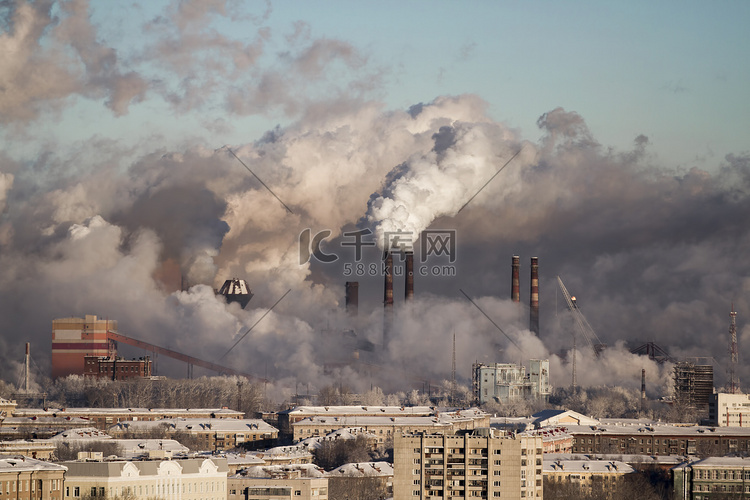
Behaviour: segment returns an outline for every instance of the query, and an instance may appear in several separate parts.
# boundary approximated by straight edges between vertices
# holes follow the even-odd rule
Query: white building
[[[126,496],[142,500],[157,498],[165,500],[226,500],[228,467],[225,459],[217,458],[195,458],[191,459],[151,461],[70,461],[62,464],[69,469],[65,475],[64,500],[74,500],[84,496],[113,498]]]
[[[750,427],[750,395],[746,394],[739,394],[717,393],[709,396],[709,419],[712,425],[723,427]]]
[[[520,399],[547,399],[551,391],[549,380],[549,360],[543,360],[531,359],[529,363],[530,371],[527,375],[525,366],[510,363],[478,364],[473,365],[473,380],[476,399],[483,404],[489,401],[497,401],[503,403]]]

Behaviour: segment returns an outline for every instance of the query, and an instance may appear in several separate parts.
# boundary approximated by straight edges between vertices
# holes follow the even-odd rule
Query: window
[[[95,487],[91,487],[91,491],[90,493],[92,497],[98,496],[97,495],[97,488]]]
[[[76,486],[75,488],[74,486],[74,497],[80,497],[80,487]]]
[[[295,490],[294,495],[297,496],[301,496],[301,490]]]

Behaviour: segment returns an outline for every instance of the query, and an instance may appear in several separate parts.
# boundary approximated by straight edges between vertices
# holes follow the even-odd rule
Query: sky
[[[746,220],[750,174],[750,63],[747,58],[749,6],[746,2],[352,2],[246,2],[226,0],[110,3],[84,0],[22,2],[0,3],[0,293],[2,378],[15,379],[23,353],[17,332],[34,345],[41,373],[49,368],[49,326],[53,318],[89,314],[118,319],[122,333],[215,361],[288,290],[293,291],[237,345],[225,362],[274,379],[281,395],[300,380],[405,390],[450,376],[451,335],[456,332],[459,370],[465,381],[473,362],[524,361],[533,357],[550,357],[554,386],[570,383],[572,328],[555,285],[560,274],[610,353],[597,359],[578,342],[578,380],[584,384],[639,384],[641,367],[647,367],[652,396],[667,392],[669,367],[630,357],[627,345],[654,340],[678,358],[693,356],[714,363],[718,386],[726,381],[729,309],[735,304],[743,360],[750,267],[743,259],[750,241]],[[389,345],[382,346],[382,277],[358,276],[346,233],[369,230],[377,239],[389,231],[455,230],[458,252],[450,276],[420,276],[414,302],[405,305],[396,292],[396,323]],[[540,258],[541,335],[528,333],[528,261],[532,255]],[[255,296],[245,311],[216,299],[212,290],[234,275],[248,280]],[[299,234],[331,230],[322,248],[340,258],[334,263],[300,262]],[[343,312],[343,282],[360,280],[360,312],[355,320]],[[521,255],[523,305],[509,302],[510,259]],[[365,247],[363,262],[379,267],[380,247]],[[163,359],[162,372],[182,376],[185,368]],[[359,367],[351,363],[354,349],[371,343],[375,350],[361,353]],[[750,384],[750,368],[737,367]],[[193,286],[180,291],[181,275]]]

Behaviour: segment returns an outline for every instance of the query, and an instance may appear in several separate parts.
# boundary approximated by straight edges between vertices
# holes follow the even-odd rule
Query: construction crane
[[[597,358],[606,345],[602,343],[589,323],[577,305],[576,298],[569,293],[560,276],[557,276],[558,285],[564,297],[569,310],[575,321],[577,328],[586,340]],[[576,388],[576,334],[574,330],[573,334],[572,385],[574,392]]]

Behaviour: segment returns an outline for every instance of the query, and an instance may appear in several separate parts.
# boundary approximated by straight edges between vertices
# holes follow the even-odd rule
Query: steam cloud
[[[18,339],[29,339],[39,368],[48,368],[51,319],[92,314],[118,320],[121,333],[209,360],[217,360],[288,288],[293,291],[222,361],[229,366],[275,380],[281,394],[302,381],[322,385],[345,383],[364,391],[371,383],[389,390],[408,390],[450,376],[452,335],[456,333],[459,378],[466,379],[472,362],[513,362],[550,357],[553,386],[570,384],[571,329],[559,300],[556,314],[555,275],[561,275],[601,339],[610,346],[599,359],[578,342],[578,384],[638,386],[643,366],[652,396],[664,393],[670,369],[629,353],[626,345],[653,340],[676,356],[714,357],[719,384],[728,359],[728,312],[732,301],[738,313],[741,358],[750,337],[741,317],[749,310],[750,265],[744,258],[750,246],[750,154],[729,154],[713,170],[672,171],[651,163],[648,138],[639,135],[630,151],[613,151],[598,143],[579,114],[559,108],[545,113],[537,123],[546,136],[536,145],[487,115],[485,102],[475,95],[442,96],[407,110],[390,110],[367,96],[365,81],[377,82],[364,56],[343,42],[313,38],[302,24],[288,40],[294,50],[280,56],[285,69],[264,73],[256,65],[271,34],[262,26],[253,42],[243,45],[216,35],[202,37],[205,18],[227,15],[226,3],[181,3],[150,26],[167,25],[156,45],[124,58],[100,42],[89,19],[86,1],[64,2],[59,23],[51,14],[52,3],[14,3],[7,12],[9,31],[0,38],[0,51],[13,55],[1,63],[0,121],[21,131],[40,116],[63,109],[71,96],[102,100],[113,114],[122,114],[153,92],[179,112],[206,105],[205,99],[221,100],[236,114],[251,114],[277,108],[296,118],[290,125],[273,129],[260,139],[231,147],[295,213],[291,215],[219,145],[200,143],[171,151],[154,148],[123,167],[113,160],[126,146],[93,138],[84,147],[98,151],[95,159],[40,149],[28,166],[6,156],[0,157],[0,350],[0,376],[13,382],[24,351]],[[389,346],[382,346],[382,277],[361,276],[360,316],[354,320],[343,312],[343,263],[351,258],[339,244],[358,223],[373,228],[379,241],[384,232],[448,228],[458,231],[457,276],[417,278],[415,301],[405,305],[396,293],[396,319]],[[522,296],[528,293],[528,256],[540,256],[541,336],[528,332],[528,311],[509,301],[510,255],[522,256]],[[326,248],[343,256],[336,264],[299,263],[298,235],[306,228],[335,232]],[[255,295],[246,311],[217,299],[212,289],[233,276],[247,279]],[[138,68],[147,53],[159,58],[183,84],[171,89]],[[329,66],[338,64],[352,74],[348,89],[331,87],[324,77]],[[457,292],[462,288],[514,339],[515,346]],[[233,63],[193,74],[189,68],[220,53]],[[461,212],[457,212],[522,145],[524,151]],[[161,358],[163,373],[180,376],[185,368]],[[45,35],[73,49],[61,56]],[[308,81],[321,95],[298,92]],[[741,364],[740,378],[750,382],[750,370]],[[186,291],[179,290],[182,276],[192,284]]]

